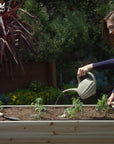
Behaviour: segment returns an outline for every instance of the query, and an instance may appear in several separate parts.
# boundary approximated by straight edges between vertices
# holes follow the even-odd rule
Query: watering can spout
[[[67,89],[61,92],[63,93],[71,91],[78,92],[78,89],[76,88],[69,88],[71,89]]]
[[[80,99],[85,99],[95,94],[96,92],[96,80],[93,74],[89,72],[87,74],[91,76],[92,78],[93,79],[87,78],[83,80],[81,82],[79,77],[77,77],[78,81],[78,87],[77,88],[73,88],[67,89],[61,92],[64,93],[70,91],[74,91],[78,93],[78,95],[82,98]]]

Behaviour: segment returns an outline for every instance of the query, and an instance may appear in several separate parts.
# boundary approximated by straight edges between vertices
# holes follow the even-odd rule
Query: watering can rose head
[[[0,2],[0,13],[4,12],[5,10],[5,3],[1,4]]]

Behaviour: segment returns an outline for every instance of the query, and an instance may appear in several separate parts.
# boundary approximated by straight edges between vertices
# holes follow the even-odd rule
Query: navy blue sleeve
[[[112,93],[114,93],[114,89],[113,88]]]
[[[93,69],[99,70],[108,69],[114,69],[114,57],[113,59],[105,60],[107,61],[102,61],[97,63],[93,63]]]

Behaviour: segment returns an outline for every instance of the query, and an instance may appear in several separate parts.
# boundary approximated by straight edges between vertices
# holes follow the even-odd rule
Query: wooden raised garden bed
[[[48,115],[47,117],[45,112],[42,113],[42,120],[36,120],[30,115],[34,114],[34,107],[26,106],[5,106],[3,112],[5,116],[10,117],[17,117],[21,120],[20,121],[16,121],[6,120],[7,119],[1,117],[0,120],[0,140],[1,144],[30,144],[28,143],[34,144],[38,143],[43,144],[50,143],[54,144],[59,143],[72,144],[76,143],[85,144],[97,143],[98,144],[104,143],[105,144],[109,144],[114,142],[114,114],[110,113],[109,115],[109,119],[104,119],[104,114],[102,111],[99,115],[99,112],[94,111],[94,106],[90,105],[88,106],[84,106],[84,110],[83,114],[79,114],[79,117],[77,116],[74,117],[69,119],[68,117],[64,118],[60,118],[59,116],[63,114],[64,108],[68,106],[47,106],[48,108]],[[86,114],[90,112],[91,111],[91,114],[87,116]],[[54,118],[52,118],[53,116],[54,114]],[[91,107],[92,111],[90,110]]]

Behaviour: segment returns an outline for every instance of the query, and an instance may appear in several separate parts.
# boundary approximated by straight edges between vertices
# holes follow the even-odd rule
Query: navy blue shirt
[[[97,63],[93,63],[93,69],[101,70],[104,69],[114,69],[114,57],[113,59],[105,60],[107,61],[102,61]]]
[[[113,59],[105,60],[107,61],[102,61],[97,63],[93,63],[93,69],[99,70],[108,69],[114,69],[114,57]],[[114,93],[114,88],[112,92]]]

